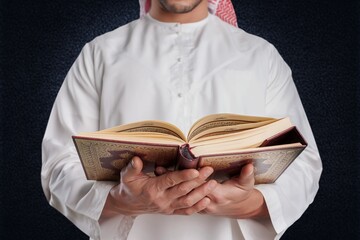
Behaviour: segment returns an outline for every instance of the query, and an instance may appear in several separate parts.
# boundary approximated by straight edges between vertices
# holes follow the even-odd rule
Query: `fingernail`
[[[135,169],[135,163],[133,159],[130,161],[130,164],[133,169],[134,167]]]
[[[213,173],[213,169],[209,168],[208,170],[207,168],[204,174],[204,177],[207,178]]]
[[[253,175],[254,171],[254,166],[252,166],[251,170],[247,175],[248,178],[250,176]]]
[[[195,170],[196,171],[192,171],[190,177],[193,178],[197,178],[199,175],[199,171]]]

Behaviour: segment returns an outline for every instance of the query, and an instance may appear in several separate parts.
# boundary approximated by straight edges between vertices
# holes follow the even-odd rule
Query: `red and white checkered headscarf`
[[[235,26],[237,26],[237,18],[231,0],[208,0],[208,8],[210,13],[215,15],[222,19],[222,20],[231,24]],[[151,0],[139,0],[140,6],[140,16],[142,16],[148,12],[150,8],[151,4]]]

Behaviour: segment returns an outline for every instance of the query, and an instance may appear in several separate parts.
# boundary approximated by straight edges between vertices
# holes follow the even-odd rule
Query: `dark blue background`
[[[83,45],[98,35],[113,29],[138,17],[138,0],[74,0],[70,1],[50,0],[0,0],[0,59],[1,101],[0,178],[1,193],[0,202],[1,223],[0,239],[88,239],[85,235],[74,227],[71,223],[49,206],[42,192],[40,181],[41,155],[41,141],[55,96],[69,68],[79,53]],[[360,172],[359,145],[359,109],[357,92],[359,88],[359,4],[355,1],[343,1],[307,0],[295,1],[233,0],[238,16],[239,26],[249,32],[263,37],[275,45],[291,68],[316,138],[324,166],[319,192],[314,202],[299,221],[294,224],[286,233],[283,239],[360,239],[360,209],[359,198],[360,194],[359,177]]]

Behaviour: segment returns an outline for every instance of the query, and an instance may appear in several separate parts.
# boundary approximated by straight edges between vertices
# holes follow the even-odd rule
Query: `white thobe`
[[[196,240],[237,239],[270,239],[279,238],[289,226],[299,218],[313,200],[318,189],[318,183],[322,167],[315,141],[291,75],[291,71],[274,47],[265,40],[247,33],[222,21],[212,14],[200,22],[185,24],[159,22],[147,15],[142,18],[96,38],[85,46],[70,70],[59,92],[54,104],[43,141],[42,185],[49,203],[69,219],[80,229],[94,239],[127,239],[145,240],[192,239]],[[270,220],[244,219],[240,220],[196,214],[192,216],[139,215],[136,219],[121,215],[100,223],[98,221],[108,193],[114,182],[87,181],[72,141],[71,136],[80,132],[94,131],[140,120],[153,119],[168,121],[180,127],[184,132],[188,131],[192,123],[205,115],[214,113],[231,113],[277,117],[289,116],[292,121],[300,130],[309,144],[305,150],[274,184],[260,185],[255,186],[264,196],[270,215]]]

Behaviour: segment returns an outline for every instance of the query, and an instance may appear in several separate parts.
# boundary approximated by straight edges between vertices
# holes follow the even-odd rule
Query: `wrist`
[[[265,218],[269,216],[269,214],[265,200],[261,192],[256,189],[253,189],[250,194],[248,198],[243,201],[242,206],[241,213],[237,218],[241,219],[250,218]]]
[[[101,215],[100,219],[106,219],[111,218],[120,214],[122,215],[129,216],[133,216],[135,215],[131,213],[128,208],[122,206],[121,198],[119,197],[114,196],[114,189],[115,188],[111,189],[107,196]]]
[[[103,208],[100,219],[104,219],[111,218],[119,214],[116,210],[117,209],[114,203],[115,200],[114,199],[111,194],[111,190],[108,194]]]

